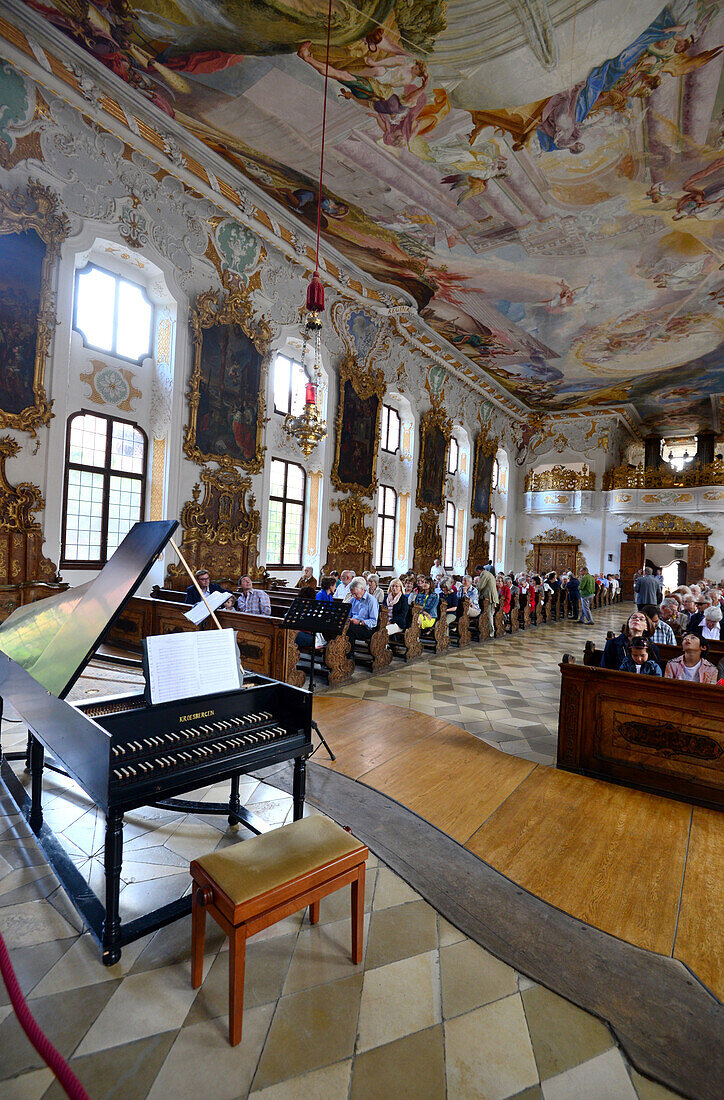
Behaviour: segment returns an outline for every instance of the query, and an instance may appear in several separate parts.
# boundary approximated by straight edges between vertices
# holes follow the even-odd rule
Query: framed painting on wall
[[[26,191],[7,192],[0,190],[0,426],[27,431],[35,438],[39,426],[49,424],[52,414],[44,383],[46,360],[56,320],[53,310],[52,280],[54,266],[59,257],[61,244],[69,229],[67,218],[58,211],[57,197],[47,188],[31,181]]]
[[[252,473],[260,472],[263,465],[262,431],[265,419],[265,392],[271,332],[265,320],[253,325],[248,291],[235,290],[222,299],[217,291],[209,291],[199,296],[190,316],[195,345],[195,358],[188,395],[190,407],[189,423],[185,433],[184,450],[188,457],[201,464],[214,460],[223,468],[240,467]]]
[[[335,457],[331,476],[335,488],[344,492],[358,492],[370,497],[376,489],[376,467],[382,404],[386,390],[383,371],[360,371],[351,356],[340,363],[339,384],[339,402],[335,426],[336,430]]]
[[[444,499],[444,485],[447,467],[449,442],[453,423],[446,416],[442,407],[435,406],[423,415],[420,428],[420,437],[421,441],[417,483],[416,502],[418,508],[441,512]]]
[[[489,517],[491,509],[491,497],[493,469],[498,445],[497,438],[489,439],[485,431],[481,431],[477,437],[474,462],[472,492],[471,513],[474,518],[485,519]]]

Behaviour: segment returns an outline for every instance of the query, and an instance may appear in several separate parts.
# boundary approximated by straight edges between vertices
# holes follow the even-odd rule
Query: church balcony
[[[624,465],[611,469],[604,474],[603,483],[603,491],[623,489],[693,489],[703,487],[724,486],[724,461],[718,459],[709,464],[678,471],[668,466],[663,466],[657,469],[647,468],[643,466]]]

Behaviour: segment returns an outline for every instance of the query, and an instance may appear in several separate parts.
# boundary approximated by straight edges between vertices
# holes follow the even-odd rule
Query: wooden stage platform
[[[314,714],[338,757],[334,764],[320,751],[315,760],[392,798],[428,821],[520,886],[551,905],[603,931],[642,948],[681,960],[719,999],[724,1001],[724,907],[722,903],[722,868],[724,864],[724,816],[719,812],[565,772],[508,755],[444,720],[383,703],[326,695],[314,698]]]

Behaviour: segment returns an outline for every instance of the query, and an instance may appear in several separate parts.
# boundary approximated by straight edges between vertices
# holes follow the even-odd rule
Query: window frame
[[[488,556],[494,567],[497,565],[496,551],[497,527],[497,515],[495,511],[491,511],[489,521],[488,550]]]
[[[304,538],[306,522],[306,504],[307,472],[301,464],[287,459],[271,456],[269,471],[270,478],[268,499],[270,505],[272,500],[282,502],[282,518],[280,544],[280,552],[283,559],[284,554],[286,526],[287,503],[296,504],[301,503],[302,508],[301,523],[301,530],[299,544],[299,560],[292,562],[275,562],[267,561],[266,566],[277,569],[294,569],[301,568],[304,554]],[[287,497],[288,475],[289,466],[296,466],[302,473],[302,495],[301,500]],[[271,493],[271,462],[279,462],[284,464],[284,496],[280,497]],[[269,548],[269,509],[267,509],[267,557]]]
[[[398,512],[398,494],[393,486],[379,484],[378,489],[378,502],[377,523],[378,531],[382,534],[377,540],[377,557],[379,562],[375,570],[393,569],[395,558],[395,544],[397,532]],[[393,519],[391,546],[390,565],[383,562],[383,552],[385,545],[385,520]],[[386,492],[392,492],[394,503],[394,514],[379,510],[380,493],[386,502]]]
[[[284,417],[292,414],[294,365],[298,366],[304,378],[306,383],[308,379],[302,363],[291,356],[282,351],[278,350],[274,353],[274,359],[271,372],[272,376],[272,406],[274,414]],[[276,405],[276,375],[277,361],[280,357],[285,358],[290,363],[287,410],[283,411],[279,410]]]
[[[448,464],[447,473],[450,475],[458,474],[459,466],[460,446],[458,440],[453,436],[451,436],[448,451]],[[453,468],[451,461],[453,450],[453,444],[455,448],[455,464]]]
[[[145,285],[118,273],[102,267],[97,263],[90,261],[82,268],[76,269],[74,277],[73,331],[78,332],[82,339],[84,347],[126,362],[130,362],[140,366],[145,359],[153,356],[154,338],[155,305],[149,297]],[[88,342],[85,333],[78,325],[77,314],[78,310],[79,282],[80,277],[94,269],[115,279],[112,349],[103,348]],[[122,281],[139,289],[151,310],[151,319],[149,327],[149,341],[148,350],[136,359],[122,354],[117,349],[119,285]]]
[[[148,467],[148,436],[144,429],[134,421],[83,408],[69,415],[66,424],[66,441],[61,521],[60,559],[59,568],[68,569],[100,569],[109,561],[108,548],[108,530],[111,477],[118,477],[141,482],[141,500],[139,522],[143,521],[145,516]],[[69,473],[71,469],[103,474],[103,496],[101,516],[101,554],[99,559],[66,559]],[[109,426],[107,430],[104,466],[98,467],[70,461],[71,431],[72,422],[80,416],[92,416],[106,421]],[[142,434],[144,447],[143,460],[143,471],[140,475],[127,471],[114,470],[111,466],[112,427],[114,422],[128,425]]]
[[[445,515],[443,553],[443,566],[446,570],[454,568],[455,542],[455,531],[457,512],[454,502],[446,500]],[[447,557],[448,533],[451,533],[451,557],[448,564]],[[449,522],[449,515],[452,515],[452,523]]]
[[[500,483],[500,464],[497,458],[494,458],[491,477],[491,491],[499,491]]]
[[[400,448],[402,421],[398,411],[391,405],[383,403],[380,418],[380,450],[387,454],[397,454]],[[390,414],[394,414],[397,419],[397,444],[394,449],[390,449],[386,444],[389,443],[389,433]],[[387,427],[385,432],[384,426],[385,412],[387,413]]]

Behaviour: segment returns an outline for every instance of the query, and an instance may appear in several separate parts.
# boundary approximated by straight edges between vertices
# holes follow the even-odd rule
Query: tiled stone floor
[[[408,666],[396,658],[386,672],[373,676],[360,669],[349,684],[327,691],[392,704],[440,718],[459,726],[501,750],[539,763],[554,764],[556,757],[560,673],[557,665],[566,651],[581,661],[585,642],[590,638],[602,646],[608,630],[618,631],[634,605],[618,604],[596,611],[594,626],[585,627],[572,621],[553,623],[482,643],[474,643],[461,650],[451,645],[444,655],[424,657]]]
[[[34,1015],[79,1075],[93,1099],[174,1100],[213,1094],[216,1100],[248,1097],[271,1100],[403,1097],[574,1100],[662,1100],[674,1094],[636,1074],[605,1024],[506,966],[446,922],[398,876],[371,856],[368,866],[364,958],[359,968],[350,963],[347,890],[323,901],[320,925],[312,928],[301,913],[256,936],[248,946],[244,1038],[238,1049],[228,1047],[226,944],[209,921],[204,981],[198,992],[190,989],[188,918],[125,948],[120,964],[107,970],[36,846],[27,827],[0,794],[0,928]],[[383,699],[450,719],[510,752],[548,761],[555,733],[557,659],[566,648],[578,653],[589,631],[563,626],[464,650],[349,685],[343,693]],[[224,818],[204,818],[147,809],[126,816],[122,901],[124,920],[187,892],[191,856],[235,843],[246,834],[227,830]],[[47,774],[46,817],[86,876],[101,889],[103,822],[71,781]],[[61,1091],[27,1042],[0,987],[0,1095],[6,1100],[62,1097]],[[275,826],[291,818],[291,799],[269,784],[249,777],[242,785],[242,799],[260,816]],[[138,676],[94,667],[72,693],[79,698],[129,689]],[[4,722],[3,747],[7,752],[24,744],[23,727]],[[604,613],[615,626],[625,614],[620,607]],[[208,801],[223,797],[223,788],[200,791]],[[598,636],[609,626],[599,615]]]

